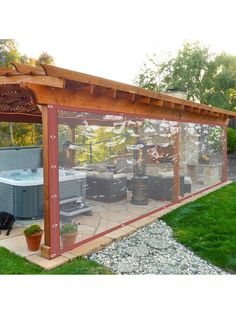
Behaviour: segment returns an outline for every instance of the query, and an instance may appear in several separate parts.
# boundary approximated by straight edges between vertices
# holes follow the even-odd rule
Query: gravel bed
[[[88,255],[87,258],[98,262],[109,268],[116,273],[121,274],[156,274],[175,275],[179,274],[188,275],[193,275],[197,274],[201,275],[205,274],[214,275],[221,274],[226,275],[227,273],[196,256],[195,254],[176,241],[172,235],[172,229],[164,222],[158,219],[157,221],[148,226],[141,229],[129,236],[119,241],[114,242],[109,246],[98,252]]]

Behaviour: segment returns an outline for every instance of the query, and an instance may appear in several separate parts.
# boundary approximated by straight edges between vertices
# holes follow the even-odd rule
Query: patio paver
[[[34,254],[26,257],[27,260],[40,266],[47,270],[49,270],[57,267],[69,261],[69,258],[66,257],[61,255],[61,256],[56,257],[55,259],[49,260],[44,258],[39,254]]]
[[[21,256],[25,257],[30,261],[41,266],[46,269],[51,269],[63,264],[79,256],[83,256],[98,250],[105,246],[109,245],[112,241],[120,239],[132,233],[137,229],[145,226],[153,222],[160,217],[173,210],[180,206],[193,201],[205,195],[222,187],[231,183],[230,181],[224,183],[219,186],[214,187],[206,191],[193,196],[177,204],[175,204],[169,207],[151,214],[151,215],[131,223],[121,228],[111,232],[101,237],[97,238],[70,251],[63,253],[58,257],[52,260],[48,260],[40,256],[40,251],[32,252],[28,250],[23,233],[24,228],[17,224],[15,228],[12,231],[9,237],[6,237],[4,231],[0,237],[0,246],[5,247],[11,251]],[[98,227],[103,231],[105,227],[112,227],[118,224],[110,220],[110,225],[104,220],[104,225]],[[86,237],[93,233],[90,229]],[[85,228],[87,226],[81,226],[81,229]],[[83,233],[83,238],[85,235]],[[89,228],[93,229],[92,227]],[[43,238],[42,241],[43,244]]]

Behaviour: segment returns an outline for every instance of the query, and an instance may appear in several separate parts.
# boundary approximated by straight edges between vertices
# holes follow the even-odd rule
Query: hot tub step
[[[73,197],[60,200],[59,204],[61,205],[74,202],[79,201],[81,201],[82,197],[80,196],[77,196]]]
[[[60,211],[60,215],[66,217],[71,217],[84,213],[88,212],[92,212],[92,207],[90,206],[84,206],[83,208],[77,207],[67,208]]]

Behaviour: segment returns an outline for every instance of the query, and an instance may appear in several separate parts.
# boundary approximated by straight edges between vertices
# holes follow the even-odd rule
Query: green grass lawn
[[[236,183],[231,184],[188,204],[182,206],[176,210],[162,217],[163,222],[164,221],[173,229],[175,238],[181,243],[196,253],[197,255],[206,260],[230,273],[236,273]]]
[[[100,274],[112,274],[112,272],[106,268],[93,261],[91,261],[81,257],[74,260],[70,262],[56,268],[50,271],[46,271],[42,268],[36,265],[29,262],[24,258],[20,256],[10,252],[10,251],[0,246],[0,274],[40,274],[44,275],[49,274],[77,274],[82,275],[82,274],[86,275],[93,274],[91,275]]]
[[[172,212],[161,218],[172,228],[175,236],[178,241],[193,251],[199,256],[217,266],[231,273],[236,273],[236,183],[231,184],[188,204],[184,205]],[[58,267],[50,271],[45,271],[40,267],[29,262],[24,258],[10,252],[4,248],[0,248],[0,274],[94,274],[112,274],[112,272],[104,267],[95,262],[82,258],[78,258],[68,263]]]

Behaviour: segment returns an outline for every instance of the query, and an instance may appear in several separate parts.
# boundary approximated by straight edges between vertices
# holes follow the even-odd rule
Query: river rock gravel
[[[166,223],[161,220],[158,220],[153,223],[137,231],[131,235],[119,241],[113,242],[112,244],[98,252],[88,255],[87,258],[95,261],[107,267],[117,274],[129,274],[131,275],[140,274],[181,275],[217,275],[219,274],[226,275],[227,273],[203,260],[179,243],[174,239],[172,230]]]

